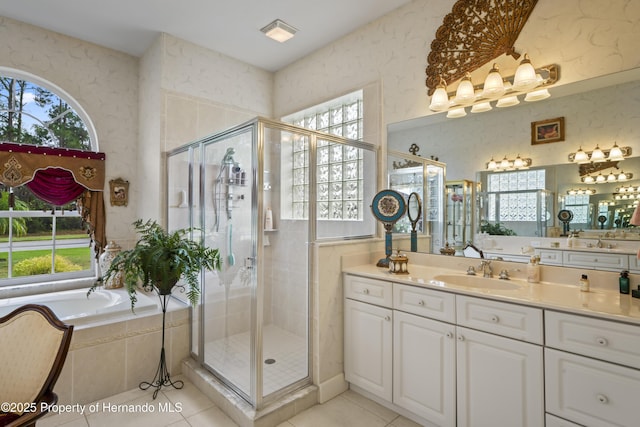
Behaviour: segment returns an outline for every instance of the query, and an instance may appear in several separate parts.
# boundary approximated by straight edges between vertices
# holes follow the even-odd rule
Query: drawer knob
[[[366,288],[362,290],[363,294],[367,295],[369,294],[369,290]]]
[[[458,335],[457,339],[459,340],[457,341],[464,341],[465,339],[463,335]]]
[[[384,321],[391,321],[391,317],[387,315],[384,319],[386,320]]]
[[[608,340],[602,337],[597,337],[596,340],[597,344],[601,345],[602,346],[607,346],[608,344]]]
[[[453,337],[453,333],[451,332],[447,332],[445,336],[448,338],[452,338]]]
[[[491,317],[491,321],[494,323],[498,323],[500,319],[499,318],[497,315],[492,315]]]
[[[419,300],[418,303],[418,305],[422,306],[426,305],[425,304],[424,300]]]
[[[600,403],[605,404],[606,404],[610,401],[609,400],[605,395],[599,394],[597,395],[597,399]]]

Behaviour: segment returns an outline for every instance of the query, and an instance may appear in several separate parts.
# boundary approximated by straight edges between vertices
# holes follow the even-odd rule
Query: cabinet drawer
[[[637,367],[640,360],[640,326],[629,325],[605,320],[591,318],[550,311],[545,311],[546,346],[552,347],[633,367]]]
[[[547,412],[586,426],[638,426],[638,417],[636,412],[637,398],[640,393],[640,372],[632,369],[550,349],[545,349],[545,391]]]
[[[640,273],[640,261],[637,256],[638,255],[628,255],[629,268],[630,272],[635,273]]]
[[[457,295],[456,303],[457,324],[505,336],[538,344],[543,344],[543,333],[542,310],[535,308]]]
[[[398,284],[393,284],[393,294],[394,308],[398,310],[403,311],[421,316],[452,323],[455,323],[455,295],[444,292],[435,291],[413,286]]]
[[[591,269],[606,270],[619,271],[623,269],[628,269],[628,255],[624,254],[618,254],[596,253],[587,252],[565,251],[563,257],[563,266],[577,266]]]
[[[550,265],[562,265],[563,261],[563,251],[559,250],[537,249],[536,252],[540,257],[540,263]]]
[[[346,298],[357,300],[390,308],[392,307],[392,286],[391,282],[350,275],[344,275],[344,293]]]
[[[547,413],[545,417],[545,426],[548,427],[582,427],[579,425],[563,419],[559,418]]]

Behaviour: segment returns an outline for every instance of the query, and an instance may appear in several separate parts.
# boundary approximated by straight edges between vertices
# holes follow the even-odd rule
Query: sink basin
[[[512,281],[492,278],[487,278],[480,276],[453,274],[443,274],[434,276],[434,280],[444,282],[448,284],[481,289],[504,290],[512,290],[519,289],[521,285]]]

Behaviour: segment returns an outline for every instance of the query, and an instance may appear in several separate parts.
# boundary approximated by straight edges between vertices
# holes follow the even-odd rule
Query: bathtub
[[[129,296],[124,288],[111,290],[99,289],[93,292],[87,297],[88,288],[84,288],[50,293],[8,298],[0,300],[0,317],[4,316],[20,306],[33,303],[48,306],[63,322],[76,325],[82,325],[119,319],[133,315],[155,313],[160,310],[157,299],[140,292],[137,293],[137,300],[134,313],[131,312],[131,306]]]

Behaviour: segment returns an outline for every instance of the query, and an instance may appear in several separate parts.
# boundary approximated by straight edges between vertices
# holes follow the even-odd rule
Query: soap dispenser
[[[539,256],[536,255],[531,257],[529,262],[527,266],[527,281],[530,283],[538,283],[540,280],[540,271]]]

